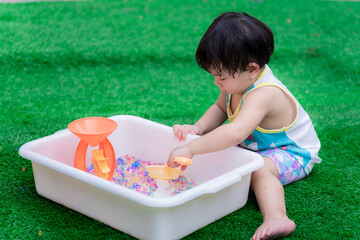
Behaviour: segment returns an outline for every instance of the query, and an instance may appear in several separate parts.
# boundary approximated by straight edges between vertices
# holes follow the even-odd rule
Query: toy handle
[[[192,165],[192,160],[191,158],[183,157],[175,157],[174,160],[175,163],[182,165],[181,167],[181,171],[185,171],[185,169],[186,169],[188,165]]]
[[[183,165],[192,165],[192,159],[185,157],[175,157],[174,160],[175,163]]]

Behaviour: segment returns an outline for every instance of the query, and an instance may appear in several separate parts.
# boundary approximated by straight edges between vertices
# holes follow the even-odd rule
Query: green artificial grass
[[[113,1],[44,2],[9,4],[0,4],[0,162],[0,239],[132,239],[132,237],[44,198],[36,193],[30,161],[18,156],[18,149],[22,144],[66,128],[72,120],[90,116],[111,116],[121,114],[135,115],[170,126],[177,123],[194,123],[217,97],[218,89],[214,86],[212,77],[197,66],[194,56],[198,42],[214,18],[224,11],[244,11],[267,23],[273,29],[275,40],[275,50],[269,65],[277,77],[285,83],[306,109],[312,119],[322,144],[320,155],[324,161],[315,167],[308,178],[285,187],[288,214],[297,224],[297,230],[285,239],[360,239],[359,181],[360,95],[360,2],[346,1],[248,1],[205,0],[201,1],[180,0],[168,1],[153,0]],[[250,194],[247,206],[189,235],[184,239],[249,239],[262,220],[254,196]]]

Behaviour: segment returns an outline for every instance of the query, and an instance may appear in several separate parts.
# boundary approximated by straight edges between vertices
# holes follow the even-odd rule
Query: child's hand
[[[190,151],[186,144],[185,146],[183,146],[173,149],[169,156],[167,163],[168,166],[174,168],[181,166],[182,166],[181,169],[183,171],[185,170],[187,166],[185,165],[183,165],[183,166],[174,162],[174,158],[177,157],[186,157],[192,159],[193,155]]]
[[[201,129],[198,127],[194,125],[190,125],[184,124],[186,125],[175,125],[173,126],[173,130],[175,137],[179,139],[181,141],[185,141],[186,139],[186,135],[189,133],[193,135],[201,135]]]

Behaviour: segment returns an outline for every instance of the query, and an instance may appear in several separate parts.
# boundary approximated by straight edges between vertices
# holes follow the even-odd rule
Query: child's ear
[[[247,69],[248,70],[250,75],[250,79],[252,79],[252,80],[257,78],[258,73],[260,72],[260,68],[258,64],[253,62],[252,62],[248,64]]]
[[[253,71],[257,71],[256,72],[260,70],[260,68],[258,64],[253,62],[250,62],[247,67],[247,69],[251,74]]]

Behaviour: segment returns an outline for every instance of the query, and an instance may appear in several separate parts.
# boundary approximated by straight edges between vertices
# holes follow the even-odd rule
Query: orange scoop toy
[[[174,160],[174,162],[182,165],[191,165],[192,163],[192,159],[184,157],[175,157]]]
[[[175,180],[180,177],[179,176],[181,172],[181,168],[173,168],[169,167],[166,165],[150,165],[152,166],[147,166],[146,169],[148,172],[150,177],[155,179],[170,180]],[[174,158],[174,162],[175,162],[182,165],[190,165],[192,164],[192,160],[188,158],[182,157],[178,157]]]
[[[179,168],[172,168],[167,166],[161,165],[153,165],[149,166],[146,166],[145,168],[148,172],[150,177],[156,179],[169,180],[173,180],[178,179],[181,171]]]
[[[112,178],[115,168],[115,155],[113,147],[109,140],[107,138],[117,127],[117,123],[111,119],[100,117],[90,117],[76,120],[72,122],[68,125],[68,129],[75,135],[81,139],[77,147],[74,158],[74,167],[84,171],[86,171],[86,152],[89,144],[93,147],[99,145],[99,151],[93,152],[93,156],[91,159],[96,166],[97,175],[108,180]]]

